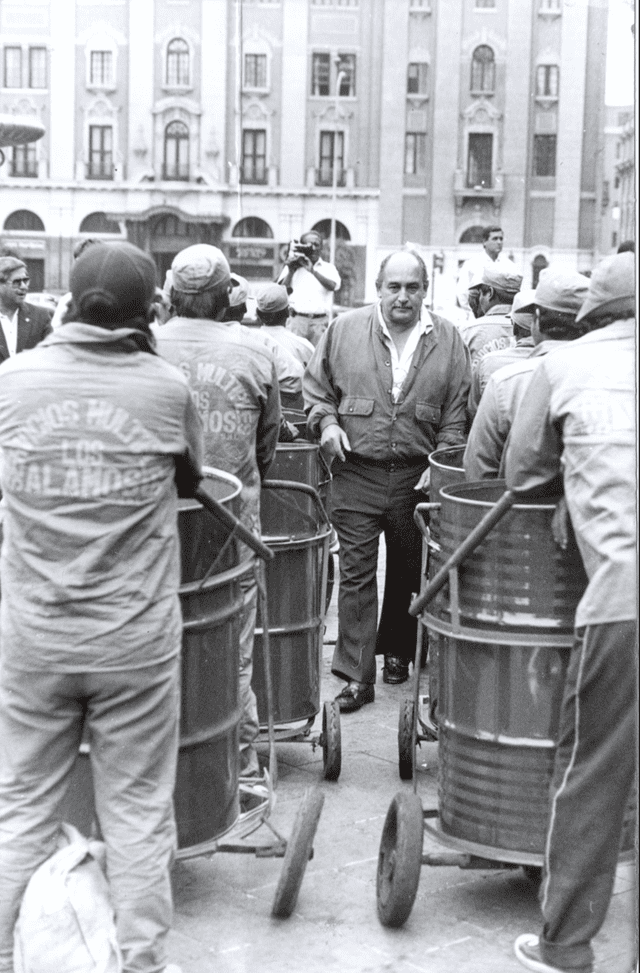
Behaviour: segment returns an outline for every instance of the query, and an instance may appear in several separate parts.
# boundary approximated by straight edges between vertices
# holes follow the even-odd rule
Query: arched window
[[[472,58],[471,79],[471,92],[478,93],[492,93],[495,88],[495,62],[493,49],[486,45],[480,45],[474,50]]]
[[[233,237],[249,238],[273,238],[273,231],[267,222],[258,217],[247,217],[240,220],[233,229],[232,234]]]
[[[319,234],[323,238],[329,240],[331,233],[331,219],[325,219],[316,223],[311,229]],[[346,226],[337,219],[335,222],[335,231],[336,239],[347,242],[351,239],[350,234]]]
[[[478,243],[483,243],[483,235],[484,227],[481,225],[475,225],[468,228],[461,234],[460,241],[461,244]]]
[[[153,227],[152,234],[154,238],[163,237],[190,237],[189,225],[174,214],[167,214],[158,218]]]
[[[121,234],[120,225],[114,220],[110,218],[103,212],[94,212],[86,216],[82,221],[80,225],[79,232],[84,233],[102,233]]]
[[[175,38],[167,44],[166,57],[166,86],[188,86],[190,82],[190,60],[189,47],[186,41],[180,38]]]
[[[168,180],[189,180],[189,130],[183,122],[173,121],[165,128],[163,179]]]
[[[4,230],[35,231],[44,231],[46,227],[38,215],[28,210],[17,210],[7,216],[4,225]]]
[[[532,288],[536,288],[538,284],[541,271],[547,267],[548,267],[548,262],[543,254],[538,254],[532,262]]]

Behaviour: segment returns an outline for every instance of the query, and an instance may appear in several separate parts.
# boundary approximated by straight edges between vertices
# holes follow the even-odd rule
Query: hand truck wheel
[[[394,798],[388,810],[382,834],[378,860],[377,877],[377,912],[382,924],[389,927],[399,927],[405,923],[412,909],[417,892],[422,861],[423,823],[422,804],[415,793],[399,792]]]
[[[323,772],[324,779],[330,781],[337,781],[341,771],[341,733],[339,704],[334,700],[325,702],[323,707],[322,730]]]
[[[307,789],[297,813],[292,833],[287,846],[272,908],[272,916],[279,918],[289,918],[295,907],[307,864],[313,854],[313,843],[324,801],[324,794],[317,789]]]

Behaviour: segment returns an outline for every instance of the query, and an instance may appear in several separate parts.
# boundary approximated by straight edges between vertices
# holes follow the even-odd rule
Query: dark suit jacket
[[[18,310],[17,337],[17,352],[33,348],[44,338],[52,332],[49,313],[43,308],[32,306],[25,302]],[[0,326],[0,363],[10,357],[3,329]]]

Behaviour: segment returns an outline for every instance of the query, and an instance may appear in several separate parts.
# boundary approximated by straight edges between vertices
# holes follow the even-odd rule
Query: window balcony
[[[168,164],[164,163],[162,170],[162,181],[189,181],[190,175],[188,163],[176,163]]]
[[[240,171],[239,178],[240,183],[244,185],[269,185],[269,174],[266,168],[243,167]]]
[[[315,171],[315,185],[319,187],[333,187],[333,170],[330,168],[322,168]],[[343,188],[347,186],[347,170],[342,169],[338,169],[336,175],[336,187]]]
[[[454,185],[453,189],[456,211],[460,211],[466,199],[478,201],[484,199],[492,200],[495,211],[500,208],[504,194],[504,176],[502,172],[494,172],[478,173],[473,185],[469,185],[467,174],[462,170],[456,170],[454,174]]]
[[[19,163],[12,159],[10,167],[10,174],[12,177],[25,178],[37,178],[38,174],[38,162],[35,160],[19,161]]]
[[[91,162],[86,165],[86,178],[93,180],[113,180],[114,176],[113,169],[113,163],[109,160],[101,160],[97,161]]]

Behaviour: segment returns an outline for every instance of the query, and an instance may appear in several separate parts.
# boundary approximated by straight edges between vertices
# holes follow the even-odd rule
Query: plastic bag
[[[63,824],[57,851],[38,868],[31,878],[24,894],[14,934],[14,973],[121,973],[122,966],[108,884],[103,871],[104,843],[87,839],[70,824]]]

